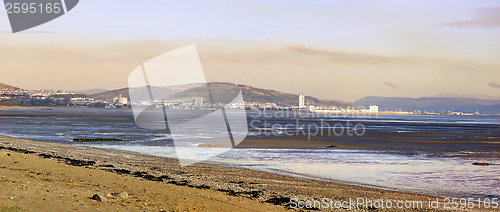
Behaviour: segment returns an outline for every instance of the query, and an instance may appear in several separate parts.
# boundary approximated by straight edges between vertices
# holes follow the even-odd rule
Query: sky
[[[158,55],[192,44],[196,44],[207,81],[224,81],[294,93],[302,93],[322,99],[352,101],[368,96],[424,97],[444,96],[500,99],[500,2],[492,0],[474,1],[387,1],[180,1],[82,0],[72,11],[50,22],[23,32],[12,34],[4,8],[0,8],[0,82],[28,89],[61,89],[78,91],[97,88],[112,89],[127,87],[128,75],[140,64]]]

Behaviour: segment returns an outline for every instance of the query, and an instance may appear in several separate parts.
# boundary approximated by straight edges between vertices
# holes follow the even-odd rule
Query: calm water
[[[260,117],[249,114],[249,122],[255,121],[250,126],[249,137],[286,136],[285,132],[304,133],[300,129],[306,127],[313,129],[325,127],[325,121],[329,126],[361,123],[365,128],[365,136],[345,136],[335,137],[336,141],[376,147],[381,150],[304,149],[231,149],[210,162],[290,175],[339,181],[349,183],[443,196],[466,197],[500,197],[500,117],[405,116],[353,117],[331,117],[327,116],[311,117],[272,116]],[[20,109],[18,110],[0,110],[0,134],[43,141],[73,144],[72,138],[92,137],[121,138],[123,142],[92,143],[87,146],[120,150],[165,157],[176,157],[174,145],[164,130],[147,130],[136,126],[130,111],[123,110],[75,109],[70,110],[64,109],[45,110],[35,109]],[[198,147],[196,142],[177,143],[176,148],[183,148],[193,158],[219,149]],[[204,139],[203,126],[198,130],[185,131],[181,136]],[[471,164],[478,161],[493,164],[489,166],[475,166]]]

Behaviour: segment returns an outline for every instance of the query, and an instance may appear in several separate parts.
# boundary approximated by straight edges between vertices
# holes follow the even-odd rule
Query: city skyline
[[[366,96],[439,97],[468,97],[498,100],[500,87],[500,65],[497,61],[500,49],[500,16],[500,3],[493,1],[472,2],[468,1],[412,2],[385,1],[376,3],[355,1],[311,2],[306,5],[296,2],[268,2],[242,3],[215,1],[210,3],[176,2],[153,2],[157,4],[139,4],[127,1],[112,1],[106,2],[84,1],[63,17],[28,31],[15,34],[10,33],[6,14],[0,14],[0,46],[1,82],[28,89],[59,89],[77,91],[92,89],[115,89],[127,87],[126,78],[135,66],[159,54],[193,43],[198,46],[200,58],[208,81],[222,81],[242,84],[294,93],[303,93],[323,99],[340,100],[350,102]],[[137,11],[132,14],[119,11]],[[107,8],[117,9],[110,12]]]

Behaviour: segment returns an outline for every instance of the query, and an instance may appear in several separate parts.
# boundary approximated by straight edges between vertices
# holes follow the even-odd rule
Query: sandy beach
[[[65,147],[27,140],[2,137],[2,148],[8,145],[8,149],[0,149],[0,183],[2,188],[0,196],[0,206],[2,210],[18,208],[22,211],[61,211],[66,210],[89,211],[220,211],[283,211],[284,208],[271,204],[267,204],[241,196],[226,195],[227,193],[199,187],[175,185],[174,180],[169,183],[161,183],[146,176],[138,177],[131,174],[117,174],[116,172],[124,173],[128,170],[148,170],[141,168],[132,168],[135,164],[126,162],[127,154],[113,153],[104,155],[111,160],[100,161],[93,165],[90,158],[99,159],[104,158],[94,156],[103,152],[98,150],[94,151],[90,148],[74,149],[70,146]],[[104,203],[90,198],[95,194],[119,193],[126,191],[130,198],[124,199],[110,199]],[[26,148],[36,151],[36,153],[21,150],[22,148],[12,148],[12,146],[22,146],[35,144],[34,148]],[[66,158],[67,154],[58,154],[53,150],[70,152],[76,153],[74,159]],[[40,149],[48,150],[47,154],[40,156]],[[125,159],[126,160],[113,161],[113,157]],[[110,171],[112,167],[116,166],[118,171]],[[100,166],[109,168],[101,170]],[[184,184],[181,179],[178,184]],[[65,155],[58,158],[57,155]],[[129,166],[129,169],[121,166]]]
[[[115,210],[124,211],[277,211],[289,209],[294,206],[289,198],[300,200],[320,200],[325,197],[338,201],[348,201],[352,199],[363,198],[368,200],[401,201],[422,201],[424,208],[432,201],[436,201],[436,197],[346,184],[347,183],[292,177],[240,168],[217,166],[201,163],[181,168],[175,159],[147,156],[117,151],[78,146],[44,142],[0,136],[0,175],[1,179],[0,206],[3,210],[9,208],[31,211],[60,211],[64,210],[93,211],[97,210],[108,211]],[[125,192],[130,196],[126,199],[112,199],[102,202],[90,198],[96,194],[118,193]],[[369,210],[363,204],[353,208],[328,208],[325,210]],[[410,209],[397,209],[382,209],[392,211],[407,211]],[[441,197],[439,203],[443,203]]]

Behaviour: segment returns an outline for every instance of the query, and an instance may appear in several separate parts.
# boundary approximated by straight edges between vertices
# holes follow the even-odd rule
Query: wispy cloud
[[[500,88],[500,84],[493,82],[491,82],[487,84],[490,85],[488,86],[495,88]]]
[[[296,45],[292,45],[294,46],[289,46],[288,49],[290,49],[290,50],[299,52],[309,54],[314,54],[318,53],[318,51],[313,49],[308,48],[304,46]]]
[[[330,64],[350,66],[354,66],[394,68],[403,68],[407,69],[409,67],[421,69],[431,69],[448,70],[452,73],[456,73],[458,71],[463,71],[471,73],[483,72],[496,73],[500,65],[480,63],[473,61],[461,59],[451,59],[429,58],[414,56],[410,56],[400,55],[396,56],[392,55],[372,54],[360,53],[354,52],[336,51],[316,49],[298,45],[286,47],[290,51],[300,53],[316,59],[315,64]],[[293,61],[302,60],[307,60],[303,57]],[[274,59],[277,57],[269,57]]]
[[[475,12],[476,16],[474,19],[458,21],[438,24],[437,25],[447,26],[454,27],[500,27],[500,7],[487,7],[489,8],[484,8],[476,9]]]
[[[389,87],[397,89],[398,87],[398,86],[391,82],[388,81],[384,83],[384,85],[389,86]]]

